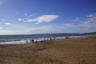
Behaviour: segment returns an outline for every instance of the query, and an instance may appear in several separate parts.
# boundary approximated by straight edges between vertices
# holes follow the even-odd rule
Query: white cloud
[[[42,15],[38,17],[33,19],[31,18],[27,18],[21,19],[22,18],[17,19],[20,21],[29,22],[35,22],[33,23],[37,24],[45,22],[51,22],[59,17],[58,15]]]
[[[56,18],[60,17],[56,15],[43,15],[38,17],[38,18],[35,19],[35,21],[39,21],[37,23],[42,23],[42,22],[50,22],[56,19]],[[34,20],[33,21],[34,21]]]
[[[0,25],[11,25],[11,23],[9,22],[0,22]]]
[[[9,22],[0,22],[0,25],[11,25],[11,23]]]
[[[11,23],[7,22],[3,24],[7,25],[11,25]]]
[[[91,14],[89,15],[88,15],[86,20],[85,23],[90,24],[96,24],[96,14]]]
[[[0,30],[4,29],[2,28],[4,27],[0,27]]]
[[[18,21],[23,21],[23,19],[22,18],[18,18]]]

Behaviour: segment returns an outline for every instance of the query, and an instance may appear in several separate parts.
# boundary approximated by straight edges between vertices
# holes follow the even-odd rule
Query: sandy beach
[[[71,38],[69,39],[62,39],[52,40],[44,42],[38,42],[33,44],[33,43],[24,44],[8,45],[0,45],[0,64],[96,64],[96,38]]]

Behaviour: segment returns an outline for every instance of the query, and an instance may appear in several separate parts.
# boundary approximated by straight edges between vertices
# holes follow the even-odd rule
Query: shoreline
[[[61,39],[65,39],[78,38],[85,38],[92,37],[96,37],[96,35],[92,36],[94,35],[89,35],[87,36],[68,36],[68,38],[64,37],[66,36],[62,37],[50,38],[43,38],[31,39],[32,38],[28,39],[16,40],[4,42],[0,42],[0,45],[4,45],[5,43],[5,45],[10,44],[23,44],[32,43],[44,41],[42,42],[46,41],[55,40]],[[34,42],[31,41],[34,40]]]

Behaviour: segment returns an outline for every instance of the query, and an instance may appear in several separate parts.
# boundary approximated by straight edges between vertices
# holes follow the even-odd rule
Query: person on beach
[[[26,42],[27,43],[29,43],[27,39]]]
[[[34,40],[32,38],[31,42],[34,43]]]

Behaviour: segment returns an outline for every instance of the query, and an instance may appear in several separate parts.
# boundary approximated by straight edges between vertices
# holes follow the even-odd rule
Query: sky
[[[96,32],[96,0],[0,0],[0,35],[7,34],[29,34],[46,33],[79,33],[92,32]]]

